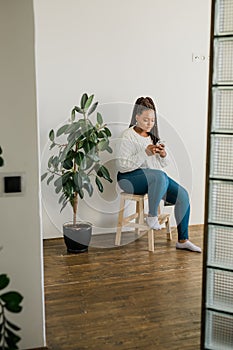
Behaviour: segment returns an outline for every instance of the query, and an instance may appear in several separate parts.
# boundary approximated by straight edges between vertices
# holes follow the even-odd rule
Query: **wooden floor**
[[[202,254],[188,252],[175,249],[176,233],[172,242],[166,242],[166,235],[164,230],[155,235],[155,253],[147,252],[147,236],[142,237],[138,240],[117,248],[96,248],[104,242],[106,246],[111,246],[114,241],[114,235],[94,236],[89,252],[76,255],[68,255],[62,239],[44,240],[44,246],[46,317],[47,341],[48,349],[63,350],[81,350],[85,349],[106,350],[116,349],[167,350],[198,350],[200,345],[201,289],[202,269]],[[202,247],[203,226],[190,226],[191,240]],[[132,241],[132,234],[124,236]]]

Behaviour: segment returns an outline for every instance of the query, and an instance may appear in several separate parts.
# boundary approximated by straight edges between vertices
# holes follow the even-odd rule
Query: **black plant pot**
[[[67,248],[67,252],[76,254],[78,253],[82,253],[88,251],[89,244],[91,239],[92,231],[92,225],[88,222],[78,222],[74,225],[72,222],[68,222],[63,225],[63,230],[64,240]]]

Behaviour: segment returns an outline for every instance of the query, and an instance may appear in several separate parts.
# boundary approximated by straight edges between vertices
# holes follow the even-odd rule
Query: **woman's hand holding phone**
[[[159,154],[162,158],[166,156],[165,146],[165,142],[163,141],[159,141],[155,144],[157,145],[152,145],[152,144],[147,146],[146,151],[147,155],[150,156],[157,154]]]

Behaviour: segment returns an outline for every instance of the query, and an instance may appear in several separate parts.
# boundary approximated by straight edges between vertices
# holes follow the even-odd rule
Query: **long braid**
[[[131,121],[129,127],[136,125],[136,115],[141,115],[144,110],[152,109],[155,113],[155,123],[150,132],[149,133],[150,136],[152,140],[153,144],[156,144],[159,139],[158,129],[157,120],[157,114],[155,105],[153,101],[150,97],[139,97],[136,101],[134,105]]]

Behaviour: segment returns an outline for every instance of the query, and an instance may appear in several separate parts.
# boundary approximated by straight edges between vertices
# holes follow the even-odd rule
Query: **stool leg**
[[[167,240],[171,240],[170,241],[172,240],[172,236],[170,222],[170,217],[168,217],[166,223],[165,222],[167,233]]]
[[[141,198],[139,202],[139,224],[144,224],[144,198]]]
[[[137,199],[136,204],[136,213],[138,216],[135,220],[136,223],[139,223],[140,217],[140,209],[139,202]],[[139,228],[136,228],[135,231],[136,234],[139,235]]]
[[[154,252],[154,230],[152,229],[151,228],[148,232],[148,241],[149,251]]]
[[[140,224],[144,224],[144,198],[140,198],[138,202],[137,200],[136,207],[136,212],[138,215],[138,219],[137,217],[136,222]],[[136,228],[135,231],[137,235],[139,235],[140,229],[138,228]]]
[[[118,223],[116,235],[115,241],[115,245],[120,245],[121,239],[122,226],[124,214],[125,201],[123,197],[121,197],[120,204],[120,208],[118,218]]]

